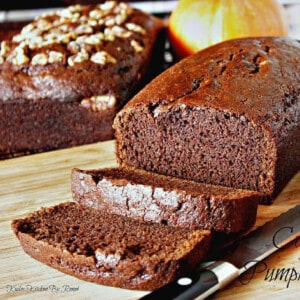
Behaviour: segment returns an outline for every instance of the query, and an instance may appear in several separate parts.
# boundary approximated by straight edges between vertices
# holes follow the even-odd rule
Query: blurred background
[[[25,1],[15,0],[2,0],[0,4],[0,25],[9,22],[20,22],[32,19],[35,16],[40,14],[43,9],[61,7],[76,4],[92,4],[105,2],[100,0],[29,0]],[[145,0],[141,1],[125,1],[126,2],[131,2],[139,8],[159,16],[164,16],[171,12],[176,5],[177,1],[149,1]],[[278,0],[282,5],[283,3],[288,13],[291,26],[291,36],[300,38],[300,0]],[[253,0],[256,1],[263,1],[261,0]]]
[[[36,16],[40,15],[45,11],[60,7],[76,4],[93,4],[106,2],[101,0],[29,0],[21,2],[18,0],[2,0],[0,4],[0,40],[9,37],[19,30],[24,25]],[[177,4],[177,1],[169,0],[171,1],[149,1],[145,0],[141,1],[125,1],[122,2],[130,2],[134,6],[138,8],[162,18],[168,17]],[[283,4],[287,14],[290,28],[289,35],[293,38],[300,40],[300,0],[278,0],[279,3]],[[255,1],[264,1],[262,0],[252,0]]]
[[[20,0],[12,0],[6,1],[2,0],[2,3],[0,3],[0,10],[24,9],[41,8],[54,7],[58,7],[70,5],[75,4],[95,4],[100,3],[106,1],[96,0],[32,0],[24,1],[20,3]],[[142,2],[171,2],[169,1],[148,1],[143,0]],[[125,0],[121,2],[140,2],[138,1],[128,1]],[[117,1],[120,2],[122,1]]]

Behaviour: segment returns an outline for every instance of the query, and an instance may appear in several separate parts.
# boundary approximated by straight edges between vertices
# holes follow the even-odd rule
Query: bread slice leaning
[[[71,186],[73,199],[82,205],[88,206],[96,209],[129,217],[140,221],[160,223],[175,227],[207,229],[228,234],[248,230],[255,223],[260,196],[257,192],[199,183],[158,174],[130,167],[118,167],[93,170],[81,170],[76,168],[71,171]]]
[[[209,231],[174,228],[160,224],[141,223],[122,216],[100,212],[90,208],[81,206],[73,202],[67,202],[48,208],[44,208],[32,213],[23,219],[13,220],[12,229],[26,252],[37,260],[63,272],[85,280],[101,284],[129,289],[148,290],[155,289],[173,280],[178,276],[193,270],[197,262],[203,260],[209,248],[211,236]]]

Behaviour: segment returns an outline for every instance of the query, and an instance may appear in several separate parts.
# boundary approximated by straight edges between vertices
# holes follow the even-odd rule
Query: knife
[[[267,223],[263,226],[258,228],[245,237],[240,240],[229,253],[221,260],[202,263],[195,273],[190,276],[184,276],[146,295],[139,299],[147,300],[162,299],[167,300],[171,299],[178,300],[204,299],[221,289],[262,260],[295,239],[300,236],[300,204]]]

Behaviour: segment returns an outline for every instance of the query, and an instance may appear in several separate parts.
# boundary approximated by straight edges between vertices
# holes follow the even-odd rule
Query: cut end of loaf
[[[233,113],[205,107],[192,107],[182,104],[172,106],[160,104],[154,108],[142,106],[137,107],[133,110],[126,110],[118,116],[116,121],[118,125],[116,134],[117,138],[116,148],[119,163],[144,169],[149,171],[190,180],[212,184],[251,190],[262,192],[270,197],[273,191],[274,163],[276,156],[272,142],[269,138],[268,133],[264,131],[262,127],[257,126],[244,116]]]

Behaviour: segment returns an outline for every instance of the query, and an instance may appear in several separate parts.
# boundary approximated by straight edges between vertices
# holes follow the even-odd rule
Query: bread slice
[[[209,248],[211,236],[209,231],[174,228],[160,224],[146,224],[120,216],[97,211],[87,207],[83,207],[73,202],[68,202],[34,212],[23,219],[13,220],[12,228],[25,251],[31,256],[39,261],[68,274],[75,276],[81,279],[106,285],[130,289],[149,290],[155,289],[173,280],[178,276],[191,271],[199,261],[203,260]]]
[[[71,186],[73,199],[79,203],[96,209],[126,216],[140,221],[161,223],[171,226],[190,228],[199,228],[226,233],[235,233],[249,229],[255,223],[260,194],[256,192],[198,183],[190,181],[152,173],[140,169],[116,167],[93,170],[87,170],[73,169],[71,176]]]
[[[231,40],[213,46],[188,57],[168,69],[157,77],[131,100],[117,116],[114,121],[117,160],[120,165],[131,166],[162,174],[206,183],[259,191],[266,196],[261,199],[261,203],[271,203],[286,184],[300,168],[300,88],[300,43],[290,38],[262,37]]]

